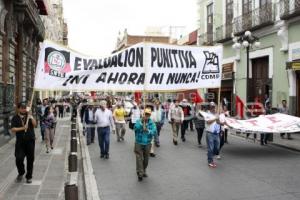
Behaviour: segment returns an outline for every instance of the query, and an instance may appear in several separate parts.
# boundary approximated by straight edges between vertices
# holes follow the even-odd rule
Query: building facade
[[[202,31],[198,37],[198,45],[223,45],[223,67],[229,68],[226,76],[230,77],[230,71],[232,68],[232,96],[231,100],[234,105],[237,98],[244,102],[259,102],[264,103],[266,96],[269,96],[273,108],[279,106],[282,100],[287,100],[291,111],[295,111],[293,114],[300,116],[299,83],[299,68],[295,67],[299,58],[299,54],[300,50],[299,46],[300,38],[299,32],[300,24],[300,0],[229,0],[223,1],[210,0],[206,1],[199,1],[199,14],[200,20],[199,26]],[[251,31],[252,35],[258,38],[260,46],[249,46],[249,58],[247,58],[247,48],[243,48],[243,45],[236,45],[236,40],[245,34],[246,31]],[[222,92],[224,87],[222,81]],[[236,38],[235,42],[232,38]]]
[[[45,33],[45,28],[40,16],[41,15],[47,15],[47,12],[45,2],[41,0],[0,0],[0,134],[8,134],[10,117],[14,114],[16,104],[21,101],[28,101],[32,94],[34,81],[35,69],[37,61],[39,48],[39,42],[43,41]]]
[[[48,15],[46,16],[41,16],[46,30],[45,35],[45,39],[49,40],[62,45],[68,46],[68,27],[63,15],[63,5],[62,0],[45,0],[47,3],[48,7]],[[62,92],[52,91],[44,91],[39,93],[39,95],[40,99],[44,99],[50,97],[62,96]]]

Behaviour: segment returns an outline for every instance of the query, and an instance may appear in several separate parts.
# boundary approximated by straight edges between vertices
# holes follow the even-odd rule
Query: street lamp
[[[233,39],[232,40],[234,44],[233,43],[232,48],[236,49],[240,49],[242,47],[246,49],[247,58],[246,58],[247,63],[246,68],[247,66],[246,85],[246,102],[248,102],[248,91],[249,85],[248,81],[249,77],[249,52],[250,48],[257,47],[261,46],[260,45],[259,39],[257,37],[253,36],[251,32],[249,31],[245,31],[244,35],[238,37],[233,35]]]

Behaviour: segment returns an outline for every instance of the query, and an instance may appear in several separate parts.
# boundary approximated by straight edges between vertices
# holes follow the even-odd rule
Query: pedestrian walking
[[[109,109],[106,108],[106,101],[102,100],[100,103],[100,109],[97,109],[95,113],[95,118],[97,126],[98,142],[99,142],[100,150],[100,158],[104,158],[109,159],[109,154],[110,136],[110,131],[112,130],[114,134],[115,130],[114,122],[113,118],[112,113]]]
[[[175,103],[173,108],[172,106],[169,112],[168,120],[172,127],[173,137],[173,141],[174,145],[178,145],[178,135],[180,126],[182,123],[184,119],[184,114],[181,107],[179,107],[179,104],[178,100],[175,100]]]
[[[129,117],[130,115],[129,127],[130,129],[134,129],[134,126],[137,120],[141,118],[141,111],[136,102],[134,102],[133,105],[132,109],[130,110]]]
[[[15,154],[17,170],[18,170],[18,175],[15,182],[21,182],[24,174],[25,174],[25,169],[24,162],[25,156],[27,161],[26,170],[26,183],[32,183],[33,166],[34,162],[35,140],[35,136],[34,129],[37,125],[36,121],[31,114],[27,112],[26,107],[26,102],[22,102],[17,105],[18,110],[16,115],[12,117],[11,124],[11,131],[16,134]],[[28,117],[28,125],[26,123]]]
[[[214,156],[218,154],[220,143],[220,136],[219,136],[221,128],[220,125],[219,118],[216,112],[216,106],[214,102],[211,102],[210,105],[210,110],[205,117],[206,127],[205,125],[206,138],[207,148],[208,166],[214,168],[216,167],[216,165],[213,159]]]
[[[286,100],[282,100],[281,106],[278,108],[279,113],[287,114],[288,115],[290,114],[288,106]],[[291,134],[292,133],[287,133],[287,139],[290,140],[292,139]],[[281,138],[284,139],[285,133],[280,133]]]
[[[48,106],[48,101],[47,99],[43,99],[43,103],[42,104],[39,108],[38,112],[40,123],[40,128],[42,141],[44,141],[45,129],[44,118],[45,110],[49,105]]]
[[[118,102],[116,107],[113,112],[113,116],[115,123],[117,139],[118,142],[123,141],[124,141],[124,137],[126,132],[125,126],[126,122],[125,120],[126,112],[121,102]]]
[[[155,123],[157,131],[157,133],[154,139],[155,146],[158,147],[160,146],[160,142],[159,138],[161,129],[164,123],[165,118],[165,114],[163,109],[159,101],[156,101],[155,104],[154,109],[151,115],[151,118],[154,123]]]
[[[184,143],[186,140],[185,135],[186,131],[188,128],[189,123],[191,118],[191,107],[186,99],[183,99],[180,105],[183,111],[184,115],[184,119],[182,124],[181,125],[181,138]]]
[[[53,145],[55,133],[55,127],[56,119],[54,115],[54,108],[52,106],[48,106],[45,111],[44,117],[45,133],[46,152],[47,153],[49,153],[50,148],[53,149]]]
[[[143,177],[148,177],[146,171],[148,164],[149,157],[151,146],[151,142],[153,138],[157,133],[155,123],[151,120],[150,115],[151,117],[151,109],[147,108],[146,108],[143,113],[142,119],[137,120],[134,127],[135,135],[135,145],[134,150],[136,157],[136,171],[138,178],[139,181],[143,181]]]
[[[95,133],[95,126],[96,121],[95,114],[96,110],[92,105],[88,105],[84,112],[84,118],[86,133],[86,139],[87,145],[91,145],[89,144],[94,143]]]
[[[202,106],[201,109],[197,112],[196,113],[194,118],[194,122],[197,133],[197,135],[198,147],[201,148],[202,146],[202,142],[201,142],[205,126],[205,121],[203,117],[200,112],[200,111],[204,110]]]

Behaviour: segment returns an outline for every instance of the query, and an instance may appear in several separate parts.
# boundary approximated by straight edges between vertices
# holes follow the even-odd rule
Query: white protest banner
[[[140,43],[104,58],[96,58],[85,56],[59,45],[46,41],[42,45],[37,66],[35,83],[34,88],[37,90],[86,90],[99,91],[103,90],[124,91],[162,91],[179,90],[203,88],[213,88],[220,87],[222,70],[222,47],[207,47],[185,46],[170,45],[150,43]]]
[[[246,120],[238,120],[231,118],[226,118],[226,121],[229,126],[233,129],[243,132],[247,132],[260,133],[285,133],[300,132],[300,118],[294,116],[278,113],[275,114],[269,115],[260,115],[259,117],[253,118]],[[205,112],[201,112],[201,115],[205,117],[207,115]]]

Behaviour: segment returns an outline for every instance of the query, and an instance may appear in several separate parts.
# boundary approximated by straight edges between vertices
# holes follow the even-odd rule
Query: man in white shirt
[[[95,119],[97,127],[98,138],[100,149],[100,158],[104,158],[108,159],[109,157],[109,152],[110,136],[110,132],[111,128],[114,134],[115,130],[114,122],[113,118],[112,113],[109,109],[106,108],[106,100],[105,102],[104,100],[100,102],[100,109],[97,109],[96,113],[95,111]]]
[[[214,102],[211,102],[210,105],[210,110],[205,117],[206,126],[205,130],[206,134],[207,150],[208,162],[209,167],[215,168],[216,167],[216,163],[215,165],[213,158],[214,155],[218,155],[219,151],[220,143],[220,136],[219,136],[221,129],[219,119],[219,117],[216,112],[216,106]]]

